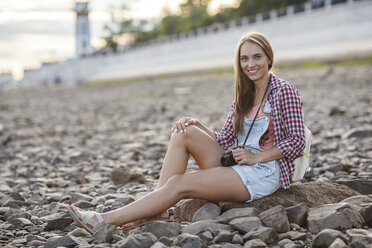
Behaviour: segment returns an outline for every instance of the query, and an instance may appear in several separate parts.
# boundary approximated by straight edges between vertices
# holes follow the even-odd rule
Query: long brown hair
[[[248,110],[252,108],[254,103],[254,98],[256,89],[253,81],[248,78],[244,73],[241,68],[240,63],[240,54],[241,46],[246,42],[250,42],[255,44],[261,47],[269,59],[271,63],[269,65],[269,71],[272,67],[274,59],[274,55],[273,50],[266,36],[261,33],[256,32],[252,32],[242,36],[237,46],[235,54],[234,76],[235,78],[235,103],[234,130],[236,134],[240,133],[243,129],[243,125],[244,117]]]

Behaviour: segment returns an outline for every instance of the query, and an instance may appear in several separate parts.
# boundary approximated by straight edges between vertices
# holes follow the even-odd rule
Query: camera
[[[233,155],[232,150],[239,149],[239,147],[235,147],[231,149],[227,151],[226,151],[220,160],[220,162],[223,167],[229,167],[237,164],[237,163],[234,158]]]

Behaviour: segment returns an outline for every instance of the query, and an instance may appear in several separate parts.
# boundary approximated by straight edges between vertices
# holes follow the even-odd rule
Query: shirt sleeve
[[[216,140],[218,144],[222,146],[225,150],[229,148],[233,143],[234,145],[234,137],[233,126],[235,107],[235,101],[233,101],[230,110],[228,114],[227,119],[223,127],[220,132],[215,132]]]
[[[282,88],[281,97],[281,110],[282,114],[283,122],[282,124],[286,135],[287,136],[276,145],[289,161],[295,160],[301,153],[305,147],[305,140],[304,123],[303,112],[302,108],[303,104],[302,100],[298,92],[292,85],[287,84]]]

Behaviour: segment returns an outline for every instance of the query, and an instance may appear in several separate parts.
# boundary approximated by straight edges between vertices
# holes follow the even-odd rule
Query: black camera
[[[235,147],[225,152],[220,160],[221,165],[224,167],[229,167],[237,164],[237,163],[234,158],[233,155],[232,150],[238,149],[240,147]]]

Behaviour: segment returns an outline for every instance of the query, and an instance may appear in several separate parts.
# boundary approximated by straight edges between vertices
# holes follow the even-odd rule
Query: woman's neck
[[[263,97],[266,92],[267,87],[269,83],[269,80],[271,75],[268,73],[266,76],[261,79],[257,81],[254,81],[255,87],[255,105],[259,104]]]

